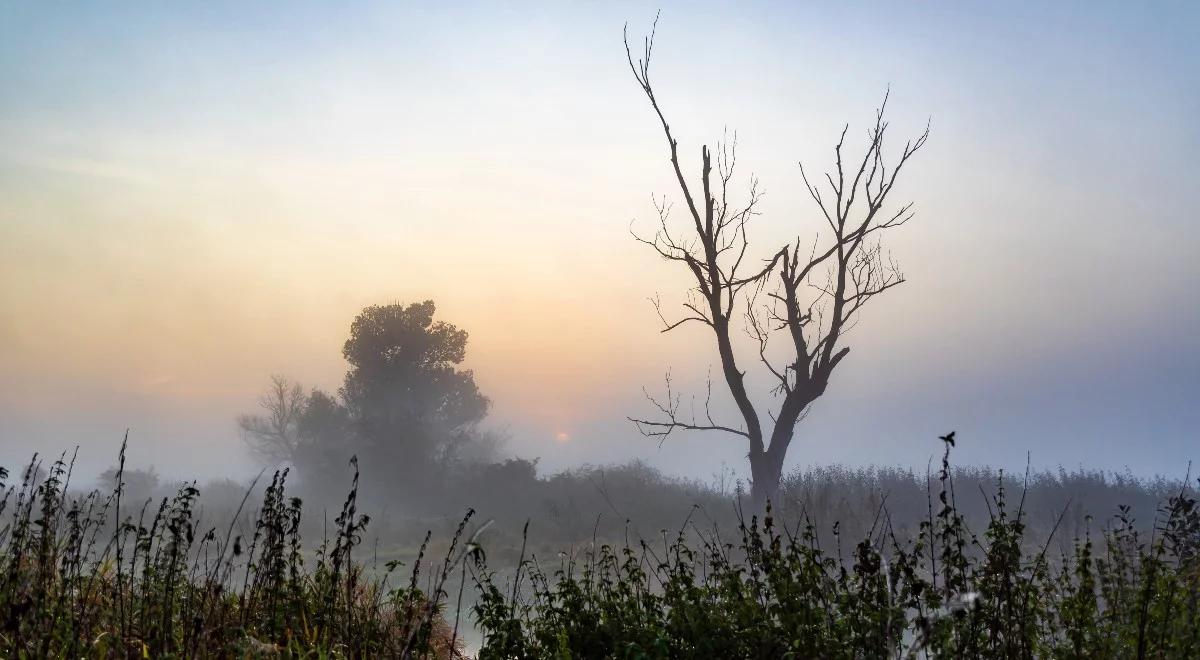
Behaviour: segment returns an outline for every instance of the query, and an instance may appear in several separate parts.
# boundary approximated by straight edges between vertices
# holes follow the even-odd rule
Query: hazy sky
[[[334,390],[345,370],[340,351],[353,316],[366,304],[435,299],[441,317],[470,331],[469,364],[494,404],[493,425],[510,430],[512,453],[540,457],[546,469],[640,457],[670,472],[707,478],[724,464],[741,469],[745,449],[735,437],[674,437],[661,448],[637,435],[624,416],[648,413],[640,388],[656,389],[669,366],[679,386],[695,388],[715,358],[700,328],[662,336],[647,296],[678,302],[686,279],[628,236],[654,216],[650,194],[675,194],[661,134],[623,59],[622,24],[641,35],[658,5],[604,3],[466,4],[79,3],[2,2],[0,6],[0,462],[10,465],[33,451],[80,446],[87,466],[110,463],[125,427],[131,428],[131,463],[177,476],[248,472],[233,418],[248,409],[271,372]],[[1200,230],[1196,210],[1200,189],[1200,14],[1192,3],[1056,3],[1051,7],[949,2],[831,7],[830,3],[664,4],[654,66],[658,92],[692,172],[700,146],[738,130],[741,166],[757,174],[767,195],[751,236],[763,256],[785,240],[820,228],[795,163],[825,169],[844,121],[858,139],[889,83],[893,132],[916,133],[932,117],[932,137],[895,194],[917,202],[918,217],[889,243],[910,281],[874,304],[850,339],[853,350],[792,444],[792,465],[835,462],[925,465],[941,432],[958,429],[963,462],[1021,466],[1029,450],[1036,465],[1091,466],[1181,476],[1188,459],[1200,459]]]

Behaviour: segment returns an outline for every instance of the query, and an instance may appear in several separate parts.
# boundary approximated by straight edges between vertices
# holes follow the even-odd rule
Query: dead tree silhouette
[[[268,464],[277,464],[293,460],[300,445],[299,425],[309,396],[302,386],[281,375],[272,375],[268,386],[260,396],[258,405],[267,414],[244,414],[238,416],[237,421],[243,439],[256,457]]]
[[[743,437],[748,445],[752,503],[760,509],[778,490],[784,461],[798,423],[827,388],[832,373],[850,351],[843,341],[868,301],[906,280],[879,240],[882,234],[913,218],[912,202],[885,212],[884,207],[902,169],[928,140],[929,123],[917,138],[907,141],[894,165],[888,165],[884,153],[886,94],[875,116],[861,161],[843,161],[847,124],[835,147],[835,169],[824,174],[825,193],[821,181],[812,182],[801,164],[800,174],[829,231],[826,242],[819,235],[808,247],[799,237],[757,265],[749,266],[747,225],[755,215],[762,195],[754,178],[742,203],[730,200],[736,157],[736,138],[720,143],[715,153],[702,146],[698,196],[681,167],[677,140],[655,94],[649,74],[657,17],[649,36],[644,38],[643,53],[635,62],[626,31],[625,44],[629,67],[659,120],[669,148],[670,162],[687,210],[686,229],[670,227],[671,204],[655,200],[659,226],[653,237],[634,236],[664,259],[681,264],[694,279],[680,318],[667,319],[657,299],[653,300],[666,333],[693,322],[708,327],[713,332],[723,380],[741,416],[740,423],[720,424],[710,413],[711,381],[702,414],[679,415],[680,396],[672,390],[668,375],[666,398],[647,395],[658,415],[654,419],[630,418],[642,433],[662,441],[675,430],[724,432]],[[768,413],[772,424],[767,429],[747,388],[731,334],[737,320],[743,322],[761,363],[774,379],[778,407]],[[779,334],[787,347],[787,358],[768,356],[768,341]]]

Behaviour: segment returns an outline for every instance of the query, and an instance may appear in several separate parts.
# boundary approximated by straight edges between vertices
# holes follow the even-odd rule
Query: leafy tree
[[[340,392],[358,434],[365,456],[411,472],[444,462],[453,455],[455,448],[472,440],[478,424],[486,415],[491,402],[480,393],[471,371],[458,368],[466,356],[467,332],[445,322],[434,321],[435,305],[431,300],[408,305],[394,304],[367,307],[352,323],[351,334],[342,351],[350,367]]]
[[[335,396],[314,388],[307,397],[303,410],[297,420],[298,447],[293,461],[302,474],[311,475],[340,474],[349,458],[355,451],[355,437],[353,425],[348,409]]]
[[[262,413],[237,418],[244,438],[255,454],[272,463],[290,462],[317,486],[326,475],[340,473],[352,455],[384,472],[399,475],[415,489],[427,489],[433,480],[444,477],[452,464],[485,461],[494,456],[501,438],[477,428],[489,409],[489,400],[479,392],[472,371],[458,368],[465,357],[468,334],[451,324],[434,320],[435,306],[432,300],[409,305],[395,304],[367,307],[354,320],[342,353],[350,366],[337,396],[315,389],[307,393],[300,385],[282,376],[273,376],[259,402]]]
[[[123,494],[125,502],[139,505],[147,500],[154,498],[160,491],[161,482],[159,476],[153,467],[143,470],[126,468],[121,471]],[[105,489],[112,487],[116,482],[118,467],[110,467],[102,472],[97,481],[100,488]]]
[[[301,446],[344,442],[349,432],[351,423],[348,410],[333,396],[319,389],[313,389],[307,398],[304,407],[297,420],[297,431]]]

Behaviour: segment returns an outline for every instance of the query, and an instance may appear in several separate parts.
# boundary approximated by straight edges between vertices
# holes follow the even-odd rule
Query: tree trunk
[[[782,456],[773,456],[771,452],[762,452],[751,456],[751,503],[754,514],[761,514],[765,513],[768,502],[772,503],[773,507],[777,509],[778,502],[774,500],[778,494],[781,480],[782,464]]]

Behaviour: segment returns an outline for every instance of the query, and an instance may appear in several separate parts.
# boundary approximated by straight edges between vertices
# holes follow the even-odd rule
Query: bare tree
[[[643,434],[663,440],[675,430],[724,432],[743,437],[748,444],[753,504],[760,507],[778,491],[783,463],[797,424],[826,389],[832,372],[850,351],[843,343],[867,301],[905,281],[903,275],[880,244],[881,234],[913,218],[911,202],[885,212],[885,205],[905,164],[927,142],[929,127],[903,147],[890,166],[884,154],[886,94],[866,135],[866,149],[860,160],[846,161],[843,156],[847,125],[834,148],[835,168],[814,184],[801,165],[800,174],[827,227],[809,246],[799,238],[756,263],[748,259],[747,225],[756,214],[762,194],[753,176],[742,202],[730,201],[736,161],[736,139],[719,144],[715,156],[706,145],[701,148],[699,183],[689,181],[680,164],[678,144],[653,89],[650,77],[654,30],[644,40],[642,57],[634,59],[626,33],[625,44],[629,66],[661,124],[669,149],[671,165],[686,207],[685,228],[671,226],[671,204],[655,199],[659,227],[653,237],[633,236],[666,260],[681,264],[694,280],[679,318],[667,319],[658,300],[653,300],[666,333],[693,322],[709,327],[714,336],[724,382],[740,414],[739,423],[719,423],[710,413],[711,381],[701,414],[680,415],[680,396],[672,390],[668,375],[666,397],[647,396],[659,414],[653,419],[631,419]],[[774,380],[777,406],[768,411],[771,424],[767,429],[747,388],[732,337],[735,322],[743,324],[759,361]],[[769,348],[771,338],[781,337],[782,350]]]
[[[299,425],[307,400],[307,396],[302,386],[281,375],[272,375],[268,386],[259,399],[259,406],[266,414],[238,416],[237,421],[244,440],[256,456],[269,463],[279,463],[292,460],[300,443]]]

